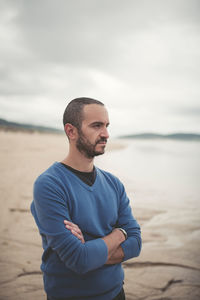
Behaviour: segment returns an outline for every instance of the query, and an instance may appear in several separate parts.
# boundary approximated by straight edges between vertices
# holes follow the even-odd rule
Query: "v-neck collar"
[[[55,162],[55,165],[64,170],[74,178],[75,178],[78,183],[88,190],[92,192],[94,190],[98,180],[99,175],[99,171],[97,167],[95,167],[96,169],[96,178],[92,186],[90,186],[84,182],[72,171],[65,167],[62,163],[58,162]]]

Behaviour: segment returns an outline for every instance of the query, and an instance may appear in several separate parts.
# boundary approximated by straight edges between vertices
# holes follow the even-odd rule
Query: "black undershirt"
[[[71,171],[76,175],[85,183],[90,186],[92,186],[94,184],[96,177],[96,171],[95,167],[93,167],[93,171],[91,172],[82,172],[78,170],[74,169],[71,167],[63,163],[61,163],[62,165]]]

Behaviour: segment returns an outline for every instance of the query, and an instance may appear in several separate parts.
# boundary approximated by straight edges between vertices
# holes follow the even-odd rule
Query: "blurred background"
[[[104,102],[109,109],[111,121],[111,132],[112,136],[150,131],[162,133],[181,132],[200,132],[199,114],[200,78],[200,29],[200,4],[198,0],[143,0],[139,1],[131,0],[122,1],[118,0],[59,0],[28,1],[0,0],[0,38],[1,42],[0,57],[0,117],[7,120],[34,124],[62,128],[61,116],[66,105],[73,98],[83,96],[93,97]]]
[[[62,131],[62,116],[67,103],[74,98],[83,96],[98,99],[106,104],[110,116],[110,132],[111,140],[105,155],[96,158],[96,165],[117,175],[124,183],[134,214],[142,227],[143,249],[140,257],[124,264],[125,272],[125,287],[127,300],[138,299],[158,300],[163,299],[200,300],[199,280],[200,276],[200,183],[200,50],[200,0],[190,0],[54,0],[0,0],[0,169],[1,173],[0,190],[1,229],[0,260],[1,273],[0,280],[0,300],[45,299],[40,266],[42,252],[41,241],[29,209],[32,198],[32,186],[37,176],[54,162],[62,160],[67,152],[67,140],[64,134],[54,134]]]

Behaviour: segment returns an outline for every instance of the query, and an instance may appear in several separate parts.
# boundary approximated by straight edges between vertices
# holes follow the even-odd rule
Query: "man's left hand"
[[[69,221],[65,220],[64,221],[65,227],[69,230],[70,230],[72,234],[78,238],[80,240],[81,240],[82,243],[86,243],[85,242],[82,232],[78,226],[78,225],[75,224]]]

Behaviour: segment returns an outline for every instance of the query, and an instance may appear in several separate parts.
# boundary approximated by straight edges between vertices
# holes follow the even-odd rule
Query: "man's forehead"
[[[91,121],[95,120],[94,121],[98,119],[98,121],[108,121],[109,117],[108,116],[107,108],[106,110],[105,106],[96,104],[88,104],[90,105],[85,105],[83,109],[83,120]]]

